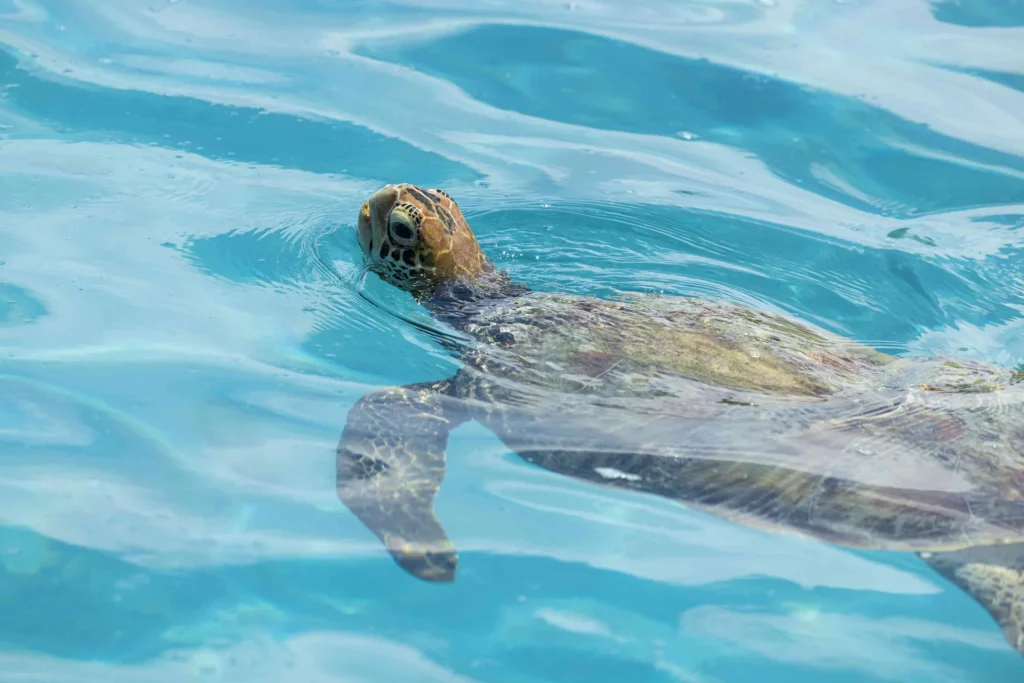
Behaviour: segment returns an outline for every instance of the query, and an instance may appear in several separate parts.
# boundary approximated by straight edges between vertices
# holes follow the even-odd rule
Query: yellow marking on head
[[[433,189],[427,190],[411,184],[393,184],[378,190],[361,208],[356,228],[360,247],[378,274],[392,284],[415,293],[430,291],[445,282],[460,278],[472,280],[488,270],[490,265],[456,202],[444,191]]]

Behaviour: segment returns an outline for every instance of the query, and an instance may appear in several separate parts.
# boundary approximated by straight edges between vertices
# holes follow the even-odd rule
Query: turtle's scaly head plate
[[[491,267],[455,201],[444,191],[436,189],[423,189],[411,184],[392,184],[380,189],[362,206],[358,220],[358,241],[373,270],[389,283],[417,294],[431,291],[442,283],[457,279],[474,280]]]

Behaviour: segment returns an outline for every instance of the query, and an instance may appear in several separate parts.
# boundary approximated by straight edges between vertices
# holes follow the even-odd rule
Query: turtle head
[[[372,269],[384,280],[417,296],[427,295],[444,283],[460,279],[471,281],[494,269],[485,256],[455,201],[443,190],[423,189],[411,184],[391,184],[377,191],[361,208],[358,220],[358,242]]]

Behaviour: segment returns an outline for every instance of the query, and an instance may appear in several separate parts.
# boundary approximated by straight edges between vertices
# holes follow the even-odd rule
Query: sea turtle
[[[1024,654],[1024,383],[1019,373],[968,360],[894,357],[777,314],[704,298],[639,295],[604,299],[530,290],[490,264],[455,201],[444,191],[396,183],[378,190],[360,209],[356,237],[370,269],[387,282],[405,290],[454,333],[445,343],[462,362],[461,370],[448,379],[383,389],[362,397],[350,410],[337,450],[337,492],[343,504],[377,535],[401,568],[427,581],[452,581],[456,575],[457,552],[434,513],[434,499],[445,473],[445,453],[450,430],[472,418],[488,427],[518,456],[549,471],[605,485],[658,495],[731,520],[848,546],[911,551],[983,605],[1018,651]]]

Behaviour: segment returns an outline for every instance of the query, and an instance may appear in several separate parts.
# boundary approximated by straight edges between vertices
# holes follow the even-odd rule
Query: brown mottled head
[[[380,189],[362,206],[358,221],[358,241],[372,268],[385,280],[418,296],[429,293],[442,283],[457,279],[474,280],[482,274],[493,270],[455,201],[445,192],[435,189],[423,189],[411,184],[392,184]]]

